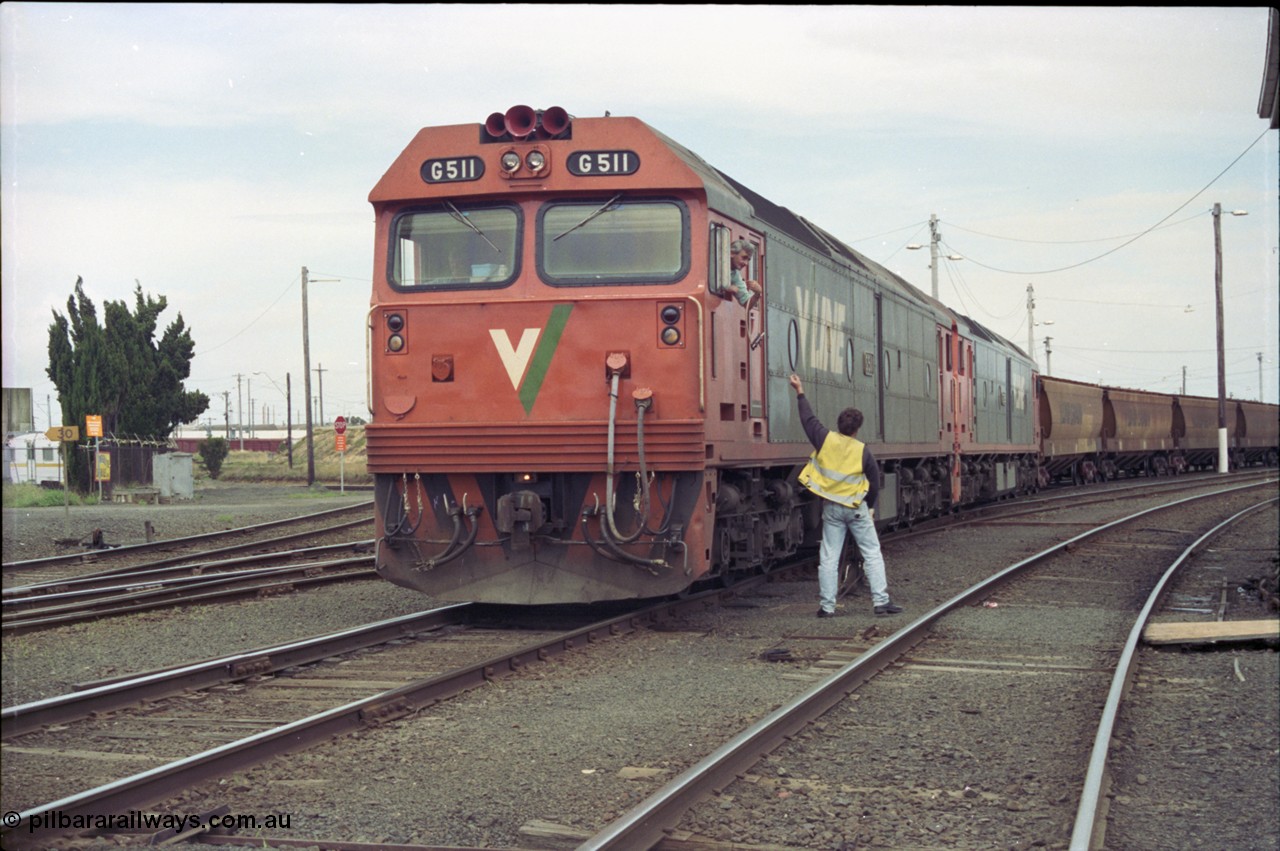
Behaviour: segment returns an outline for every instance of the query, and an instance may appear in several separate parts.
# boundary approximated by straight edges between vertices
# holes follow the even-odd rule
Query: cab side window
[[[713,294],[722,295],[730,281],[730,266],[729,247],[732,241],[729,229],[723,225],[712,223],[709,236],[708,281],[708,288]]]

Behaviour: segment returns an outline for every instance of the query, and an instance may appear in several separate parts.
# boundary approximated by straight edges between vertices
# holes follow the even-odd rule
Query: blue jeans
[[[862,505],[855,509],[824,500],[823,515],[823,532],[820,550],[819,577],[820,605],[823,610],[830,612],[835,610],[840,557],[844,546],[846,530],[852,534],[863,560],[863,567],[870,590],[874,607],[890,603],[885,567],[876,530],[867,506]]]

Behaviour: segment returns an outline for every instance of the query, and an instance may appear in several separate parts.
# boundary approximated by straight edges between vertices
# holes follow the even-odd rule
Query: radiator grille
[[[603,471],[607,465],[608,423],[530,423],[515,425],[400,424],[369,424],[366,428],[368,468],[371,473],[429,472],[506,472],[511,470],[585,472]],[[646,421],[644,432],[645,464],[653,470],[699,470],[706,467],[702,421]],[[615,427],[615,469],[638,469],[639,459],[636,424],[629,422]]]

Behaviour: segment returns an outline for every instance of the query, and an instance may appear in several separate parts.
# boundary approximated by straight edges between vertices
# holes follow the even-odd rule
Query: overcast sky
[[[189,387],[214,400],[204,419],[223,420],[224,400],[271,411],[283,422],[285,375],[291,373],[298,416],[302,410],[301,269],[322,280],[310,286],[311,367],[323,367],[324,415],[366,416],[364,322],[374,261],[370,189],[422,126],[478,122],[513,105],[560,106],[577,116],[634,115],[675,139],[752,189],[814,222],[928,291],[928,251],[906,251],[907,243],[927,243],[929,214],[940,217],[944,252],[965,258],[939,264],[941,300],[1026,348],[1028,283],[1035,291],[1035,355],[1055,376],[1177,393],[1216,396],[1213,205],[1250,214],[1222,217],[1228,393],[1258,398],[1277,401],[1278,135],[1257,115],[1267,39],[1268,9],[671,6],[62,4],[7,2],[0,6],[0,134],[4,387],[32,387],[41,431],[58,399],[45,371],[52,311],[64,312],[78,275],[94,303],[133,298],[134,285],[169,302],[161,327],[182,314],[197,344]]]

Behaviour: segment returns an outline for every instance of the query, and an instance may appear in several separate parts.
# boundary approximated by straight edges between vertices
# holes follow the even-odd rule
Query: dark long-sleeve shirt
[[[797,394],[797,400],[799,413],[806,435],[815,449],[821,449],[830,431],[816,416],[804,394]],[[880,485],[880,476],[878,466],[869,447],[864,442],[863,459],[863,473],[868,481],[869,489],[863,501],[869,508],[874,508],[877,502]]]

